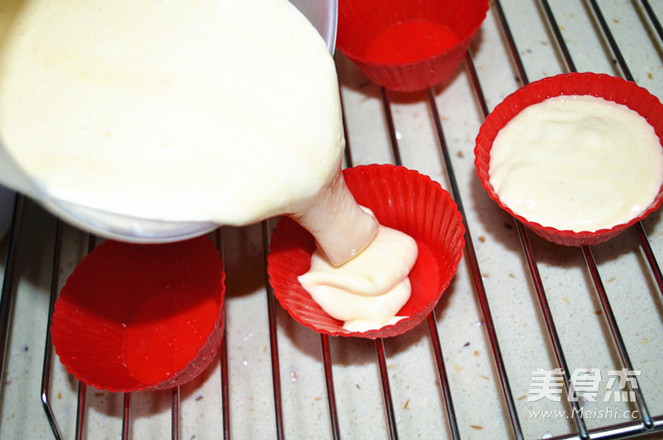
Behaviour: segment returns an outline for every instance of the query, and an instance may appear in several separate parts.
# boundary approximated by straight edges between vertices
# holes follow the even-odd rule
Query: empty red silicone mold
[[[131,244],[108,240],[98,246],[82,260],[67,280],[55,305],[51,327],[52,341],[61,363],[79,380],[98,389],[127,392],[148,389],[164,389],[181,385],[193,379],[209,365],[215,356],[222,339],[224,326],[224,272],[219,252],[208,238],[200,237],[182,242],[163,244]]]
[[[368,78],[387,89],[403,91],[421,90],[441,83],[454,72],[462,60],[468,47],[486,16],[488,8],[488,0],[461,0],[445,1],[423,0],[339,0],[337,47],[360,68]]]

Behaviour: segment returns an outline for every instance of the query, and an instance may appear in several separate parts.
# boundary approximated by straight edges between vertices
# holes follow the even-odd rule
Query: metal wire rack
[[[50,217],[29,200],[17,196],[12,229],[5,240],[0,325],[2,380],[0,438],[196,438],[498,438],[599,439],[637,437],[663,438],[663,279],[658,262],[663,251],[663,226],[657,213],[605,245],[570,250],[544,242],[498,209],[476,183],[471,157],[474,137],[483,119],[502,98],[529,80],[565,71],[590,70],[620,75],[663,97],[663,4],[646,1],[495,1],[459,72],[442,85],[419,93],[401,94],[385,91],[367,81],[345,57],[337,55],[347,138],[346,166],[387,161],[419,170],[440,182],[453,195],[466,221],[466,250],[458,274],[439,305],[420,327],[394,339],[370,341],[329,338],[297,325],[275,302],[264,267],[274,220],[244,228],[223,228],[210,235],[223,254],[227,275],[227,328],[218,363],[194,383],[166,392],[145,392],[122,395],[100,392],[73,380],[56,360],[49,338],[50,313],[62,284],[77,262],[94,247],[97,240]],[[572,373],[582,371],[638,371],[630,385],[633,399],[613,400],[610,388],[598,389],[594,400],[585,395],[573,400]],[[564,391],[559,399],[530,400],[533,370],[560,370]]]

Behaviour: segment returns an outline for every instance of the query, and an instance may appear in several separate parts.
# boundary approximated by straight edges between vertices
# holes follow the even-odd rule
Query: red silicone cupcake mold
[[[66,281],[54,308],[51,330],[53,344],[62,364],[80,381],[96,388],[116,392],[128,392],[149,389],[166,389],[181,385],[193,379],[210,365],[222,340],[224,325],[224,274],[219,252],[205,236],[181,242],[164,244],[131,244],[107,240],[85,257]]]
[[[343,173],[348,187],[359,204],[372,210],[381,224],[405,232],[417,241],[419,252],[418,259],[410,274],[412,292],[409,300],[397,314],[406,317],[395,324],[364,332],[349,332],[342,327],[343,323],[329,316],[311,297],[296,278],[308,271],[315,244],[312,236],[292,219],[285,217],[280,220],[273,234],[268,259],[268,272],[275,296],[284,309],[298,322],[318,332],[334,336],[349,336],[375,339],[395,336],[414,328],[430,313],[455,275],[464,248],[464,229],[461,215],[449,194],[427,176],[400,166],[386,165],[371,165],[345,169]]]
[[[337,40],[337,48],[352,60],[368,78],[388,89],[402,91],[412,91],[424,89],[441,83],[456,70],[487,13],[489,0],[454,0],[450,1],[416,0],[339,0]]]
[[[503,203],[490,182],[490,173],[489,166],[492,144],[500,130],[523,109],[552,97],[564,95],[589,95],[622,104],[641,115],[651,124],[659,138],[663,140],[663,106],[659,100],[645,89],[630,81],[612,76],[587,72],[562,74],[545,78],[522,87],[506,98],[488,115],[481,128],[476,139],[475,154],[475,163],[481,184],[491,197],[499,206],[517,219],[542,238],[561,245],[572,246],[593,245],[609,240],[658,209],[663,199],[663,185],[651,204],[638,216],[625,223],[609,228],[592,231],[575,232],[570,230],[561,230],[531,221],[513,212],[507,205]]]

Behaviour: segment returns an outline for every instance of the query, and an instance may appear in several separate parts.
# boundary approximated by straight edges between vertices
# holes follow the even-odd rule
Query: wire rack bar
[[[582,252],[593,281],[603,309],[604,314],[610,328],[614,343],[618,350],[624,368],[631,371],[633,367],[607,295],[591,250],[588,246],[582,246]],[[592,1],[591,3],[595,16],[599,22],[603,33],[618,61],[623,73],[628,80],[635,81],[617,43],[605,20],[603,13],[596,2]],[[636,225],[641,245],[660,290],[661,273],[641,222]],[[633,379],[637,385],[634,390],[639,413],[646,429],[651,429],[654,425],[643,396],[641,388],[635,376]],[[576,71],[569,51],[560,32],[555,32],[557,46],[564,52],[564,57],[567,62],[567,67],[572,71]],[[548,7],[546,11],[550,24],[556,23],[552,10]]]
[[[452,397],[448,385],[448,379],[444,364],[440,342],[435,319],[435,313],[433,309],[428,317],[430,337],[436,359],[436,365],[444,399],[448,419],[447,420],[453,438],[459,438],[458,424],[453,407]],[[387,123],[395,165],[402,165],[399,143],[394,122],[388,93],[386,89],[380,86],[381,97]],[[382,380],[387,380],[384,376]]]
[[[498,20],[500,24],[500,28],[503,34],[505,43],[509,49],[514,65],[517,68],[519,76],[523,84],[529,83],[528,77],[524,69],[524,64],[515,44],[515,40],[503,8],[501,2],[498,0],[494,1],[495,10],[498,16]]]
[[[645,429],[642,423],[633,422],[635,423],[629,423],[612,425],[608,427],[600,429],[590,430],[589,432],[591,440],[596,440],[619,439],[636,436],[643,433]],[[578,438],[572,435],[565,435],[563,436],[556,436],[548,440],[570,440]]]
[[[179,385],[171,390],[171,440],[178,440],[180,437],[180,399],[181,395]]]
[[[398,440],[398,435],[394,410],[386,364],[386,358],[384,348],[384,343],[382,339],[376,339],[375,342],[376,353],[380,374],[386,420],[390,437],[393,440]],[[384,110],[388,127],[394,159],[395,165],[401,165],[402,163],[399,150],[391,108],[387,92],[381,87],[380,89],[381,93],[383,112]],[[352,167],[351,156],[347,155],[348,166]],[[350,150],[349,141],[346,145],[346,150]]]
[[[596,0],[590,0],[590,4],[595,17],[602,31],[606,41],[610,47],[617,62],[622,70],[625,78],[633,82],[633,76],[621,51],[609,27],[601,9]]]
[[[272,369],[272,378],[274,401],[274,405],[276,420],[276,434],[278,439],[285,439],[283,421],[282,398],[280,376],[277,329],[276,318],[276,302],[266,269],[267,267],[267,257],[269,253],[270,239],[271,234],[269,226],[269,220],[262,221],[263,237],[264,265],[265,269],[265,285],[267,293],[267,299],[269,322],[270,346]]]
[[[644,255],[652,272],[652,275],[658,287],[659,292],[663,295],[663,276],[659,265],[655,257],[643,226],[642,222],[638,222],[634,227],[637,233]]]
[[[551,338],[558,362],[564,372],[566,389],[571,390],[569,371],[564,358],[560,341],[556,331],[543,289],[534,258],[532,249],[523,226],[517,221],[519,233],[541,306]],[[590,249],[585,246],[582,251],[589,270],[591,274],[613,337],[613,341],[619,352],[624,367],[631,371],[633,367],[607,297],[594,259]],[[553,13],[547,1],[541,0],[546,17],[555,37],[558,48],[563,52],[563,56],[569,70],[575,71],[575,65]],[[596,17],[600,23],[605,36],[614,52],[625,74],[630,76],[630,72],[612,34],[608,28],[603,15],[596,2],[592,1],[592,6]],[[651,429],[653,424],[640,387],[636,386],[634,390],[640,415],[644,422],[644,429]],[[654,275],[660,272],[654,258],[647,240],[644,236],[643,244],[648,261],[653,261],[652,267]],[[588,432],[582,417],[575,417],[575,421],[578,429],[579,438],[588,438]],[[513,57],[520,71],[524,73],[523,78],[527,78],[522,60],[518,57]],[[571,403],[575,411],[578,415],[579,406],[576,399],[571,399]],[[514,39],[509,45],[514,53],[518,53],[516,44]],[[504,27],[508,30],[508,24],[505,16],[501,13],[501,19]],[[510,32],[504,32],[511,38]],[[640,235],[644,235],[644,229]],[[649,248],[650,254],[646,252]]]
[[[642,0],[642,5],[648,16],[660,40],[663,40],[663,27],[660,21],[656,15],[648,0]]]
[[[570,371],[555,324],[538,268],[530,241],[524,226],[520,222],[516,221],[518,232],[538,299],[540,308],[543,314],[546,325],[558,364],[562,370],[564,377],[564,383],[566,390],[568,396],[573,398],[568,399],[572,407],[575,414],[580,414],[580,416],[574,418],[579,438],[584,439],[588,439],[588,430],[581,412],[579,404],[571,383],[571,378]]]
[[[619,353],[624,367],[629,370],[634,370],[625,345],[608,299],[593,256],[589,247],[583,246],[582,252],[594,283],[613,337],[613,342]],[[561,347],[547,303],[532,251],[523,226],[518,222],[518,229],[543,312],[545,317],[558,360],[565,373],[565,383],[568,391],[570,384],[570,380]],[[593,11],[614,54],[627,79],[632,80],[632,76],[624,58],[613,36],[597,3],[591,0]],[[639,414],[644,423],[629,425],[623,428],[612,425],[613,431],[607,429],[600,432],[619,435],[623,429],[630,430],[639,426],[640,431],[653,429],[654,424],[646,405],[639,385],[634,388]],[[547,1],[541,0],[546,17],[555,37],[558,47],[562,53],[567,66],[570,71],[576,71],[575,65],[553,13]],[[643,250],[651,267],[653,274],[660,286],[660,270],[641,224],[638,224],[639,235],[641,239]],[[589,434],[581,417],[575,418],[580,438],[588,438]],[[527,78],[523,63],[519,56],[513,56],[518,68],[523,74],[523,78]],[[517,46],[515,40],[510,42],[509,46],[514,54],[518,53]],[[500,18],[504,28],[508,29],[507,17],[502,13]],[[571,402],[577,412],[578,403],[573,398]],[[510,32],[506,31],[509,39],[513,38]]]
[[[394,160],[394,165],[402,165],[402,161],[396,133],[395,125],[393,119],[390,102],[388,96],[388,92],[382,87],[380,87],[381,99],[382,97],[383,110],[384,110],[388,128],[388,133],[390,138]]]
[[[383,401],[384,403],[389,435],[391,440],[398,440],[398,434],[393,404],[389,382],[384,349],[384,343],[382,339],[376,339],[375,344],[380,374],[383,393]]]
[[[84,383],[79,381],[78,385],[77,402],[76,422],[75,435],[76,440],[82,440],[84,437],[84,431],[86,416],[86,403],[87,387]],[[96,237],[92,234],[88,234],[88,245],[87,252],[89,253],[96,247]],[[50,329],[50,322],[49,327]]]
[[[591,4],[593,12],[600,26],[604,36],[609,44],[610,48],[614,55],[625,79],[636,82],[614,36],[610,29],[600,8],[596,1],[592,1]],[[642,249],[648,262],[661,293],[663,293],[663,276],[659,265],[655,257],[643,226],[642,222],[638,222],[635,226]],[[646,8],[652,22],[657,28],[662,39],[663,34],[660,30],[660,24],[650,5],[644,0],[643,4]]]
[[[558,364],[562,370],[564,378],[564,385],[568,395],[572,395],[571,379],[568,366],[547,299],[534,254],[527,232],[522,224],[516,220],[514,220],[531,277],[550,337]],[[489,112],[483,91],[473,61],[469,52],[469,59],[467,63],[476,93],[484,113],[484,118],[488,116]],[[588,438],[587,427],[582,417],[575,417],[574,421],[578,432],[579,438],[584,439]],[[499,16],[505,33],[508,39],[513,39],[505,16],[502,12]],[[515,57],[517,67],[523,78],[528,78],[520,57]],[[569,399],[575,413],[579,414],[579,406],[576,400]],[[509,47],[517,54],[517,47],[515,41],[509,41]]]
[[[230,423],[231,419],[230,414],[230,405],[228,359],[226,332],[226,328],[224,324],[224,333],[219,351],[219,357],[221,384],[222,419],[223,421],[223,436],[224,440],[230,440]],[[222,228],[218,228],[215,232],[215,239],[216,247],[222,257],[222,261],[226,261],[224,251],[222,233]],[[225,315],[225,306],[223,312]]]
[[[546,0],[541,0],[541,4],[543,8],[546,17],[548,21],[549,27],[552,31],[559,48],[561,51],[565,62],[568,67],[569,71],[576,71],[576,68],[567,45],[564,39],[560,28],[550,6],[549,2]],[[521,60],[517,61],[522,64]]]
[[[432,112],[437,136],[444,159],[445,166],[451,189],[451,193],[462,216],[465,233],[465,252],[471,271],[477,295],[480,302],[485,326],[490,343],[493,356],[498,371],[503,394],[507,407],[515,439],[522,439],[523,435],[515,403],[509,382],[506,368],[501,351],[485,288],[473,243],[462,200],[444,135],[441,119],[433,90],[429,88],[427,92],[428,101]]]
[[[226,337],[225,329],[219,353],[220,358],[221,386],[222,408],[223,432],[223,436],[224,440],[230,440],[230,420],[231,422],[229,403],[230,397],[229,390],[228,361]]]
[[[122,439],[127,440],[131,438],[132,416],[131,409],[132,393],[124,393],[123,406],[122,429]]]
[[[453,405],[453,400],[444,363],[444,358],[439,338],[435,314],[435,309],[428,316],[427,320],[428,322],[432,345],[435,356],[436,365],[445,404],[448,425],[452,439],[460,439],[460,434],[458,426],[458,422]]]
[[[568,395],[572,394],[570,373],[562,347],[550,309],[531,245],[526,231],[523,225],[519,222],[515,220],[516,229],[520,238],[523,251],[530,273],[531,277],[550,337],[557,361],[562,370],[564,377],[564,384]],[[489,111],[474,64],[469,53],[467,64],[470,71],[470,76],[474,79],[473,83],[480,105],[484,112],[484,118],[488,116]],[[582,417],[573,418],[578,431],[579,438],[584,439],[588,438],[587,427]],[[576,400],[570,399],[570,402],[576,414],[579,414],[579,406]],[[523,72],[523,78],[527,77],[523,65],[518,65],[519,70]],[[517,52],[515,41],[511,41],[509,46]],[[508,25],[506,22],[504,28],[508,29]],[[504,32],[510,36],[511,32]],[[499,17],[505,18],[503,14]]]
[[[77,400],[76,422],[75,435],[76,440],[82,440],[84,437],[84,432],[86,408],[86,400],[87,386],[80,381],[78,385]]]
[[[630,81],[635,81],[618,45],[597,3],[592,1],[593,10],[606,39],[617,60],[625,78]],[[558,49],[562,52],[568,71],[573,72],[578,72],[568,47],[558,26],[553,12],[547,0],[541,0],[546,17],[549,25],[553,31]],[[659,289],[663,294],[663,276],[659,265],[655,257],[643,226],[642,222],[638,222],[634,227],[638,235],[643,252],[647,260]],[[660,28],[660,24],[649,4],[643,0],[643,4],[648,7],[647,11],[652,22]]]
[[[23,216],[25,197],[17,194],[15,198],[14,210],[11,224],[9,232],[9,239],[7,251],[7,258],[0,299],[0,342],[1,346],[0,353],[0,380],[5,377],[5,369],[7,354],[8,339],[12,308],[15,295],[15,286],[16,260]]]
[[[55,304],[59,294],[58,290],[59,284],[59,274],[61,269],[62,235],[62,222],[57,219],[55,229],[55,238],[51,284],[50,290],[46,337],[42,374],[41,400],[54,436],[57,439],[63,438],[57,422],[57,419],[50,403],[50,382],[52,377],[53,347],[50,334],[50,330],[52,322],[51,319]],[[76,414],[75,431],[75,437],[77,440],[86,437],[84,432],[86,409],[86,400],[87,386],[79,380],[78,384]],[[88,253],[92,251],[96,244],[96,236],[88,234]]]
[[[610,328],[614,343],[618,351],[624,367],[630,372],[634,369],[628,353],[618,325],[598,271],[596,263],[591,250],[588,246],[582,246],[582,252],[589,270],[602,306],[603,311]],[[642,393],[641,387],[638,385],[631,390],[634,391],[638,408],[639,414],[643,421],[645,428],[649,429],[653,427],[653,422],[650,415]],[[637,382],[637,378],[633,376],[633,380]]]
[[[329,342],[329,337],[325,334],[320,334],[323,359],[323,363],[325,375],[325,382],[328,399],[328,406],[331,425],[330,427],[332,436],[334,440],[341,440],[340,432],[334,386],[332,366],[332,360]]]
[[[521,222],[514,220],[516,225],[522,248],[536,293],[540,309],[543,315],[558,366],[562,369],[564,381],[564,386],[569,397],[569,402],[575,414],[581,415],[573,418],[579,438],[588,439],[588,430],[572,385],[570,371],[556,327],[538,268],[533,249],[526,229]],[[521,75],[524,85],[529,83],[528,76],[522,60],[518,54],[517,44],[513,38],[506,16],[500,13],[500,23],[504,34],[509,41],[508,45],[511,49],[513,61]],[[547,1],[543,0],[541,3],[555,37],[560,42],[565,60],[569,66],[574,66],[573,62],[551,9]],[[489,116],[485,113],[484,117]]]
[[[53,352],[53,346],[51,342],[50,332],[51,318],[58,294],[58,283],[62,241],[61,232],[61,221],[56,221],[55,242],[53,254],[53,268],[51,276],[51,282],[49,304],[48,321],[46,339],[44,351],[44,357],[42,373],[41,396],[42,404],[55,438],[61,439],[62,435],[52,408],[50,400],[50,388],[52,364]]]

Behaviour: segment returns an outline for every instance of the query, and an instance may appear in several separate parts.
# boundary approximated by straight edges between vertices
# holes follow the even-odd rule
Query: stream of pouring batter
[[[128,216],[177,221],[213,221],[220,224],[242,225],[290,212],[312,230],[334,261],[345,260],[365,246],[375,232],[374,221],[353,204],[342,181],[338,179],[344,145],[335,68],[325,44],[311,24],[289,2],[268,0],[183,2],[175,0],[114,3],[79,0],[68,0],[56,3],[40,0],[4,2],[0,18],[0,130],[3,145],[43,190],[53,198]],[[330,228],[343,227],[343,217],[360,227],[342,241],[354,243],[347,247],[323,236]],[[315,205],[316,195],[334,191],[321,205]],[[331,200],[338,200],[343,212],[331,208]]]
[[[356,204],[340,173],[344,140],[337,76],[334,63],[322,38],[302,14],[286,0],[201,0],[196,2],[137,0],[122,3],[85,0],[10,0],[4,2],[0,11],[0,137],[3,146],[43,192],[53,198],[117,214],[170,221],[210,221],[224,225],[245,225],[278,215],[290,215],[311,232],[333,266],[339,266],[362,251],[373,240],[379,227],[376,219]]]

